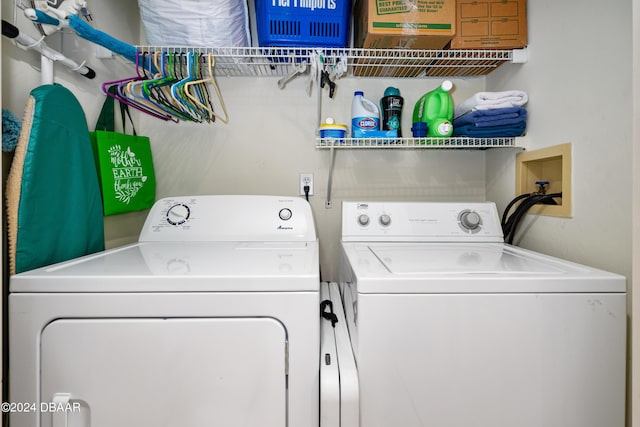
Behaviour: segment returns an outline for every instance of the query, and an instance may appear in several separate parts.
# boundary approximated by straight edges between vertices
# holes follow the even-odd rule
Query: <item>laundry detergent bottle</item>
[[[381,127],[382,130],[397,130],[397,136],[402,138],[401,125],[401,119],[404,100],[402,96],[400,96],[400,91],[394,87],[388,87],[385,91],[383,97],[380,102],[381,106],[381,112],[382,116]]]
[[[445,80],[439,87],[425,94],[419,99],[414,108],[413,117],[413,123],[422,122],[427,123],[428,128],[427,137],[449,137],[453,132],[453,125],[452,125],[454,105],[450,93],[453,86],[451,81]]]
[[[379,130],[380,126],[380,111],[377,104],[366,98],[364,96],[362,91],[355,91],[352,103],[352,138],[362,138],[367,136],[365,132]]]

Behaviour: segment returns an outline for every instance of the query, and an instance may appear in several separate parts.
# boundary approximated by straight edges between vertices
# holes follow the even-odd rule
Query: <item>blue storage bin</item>
[[[351,0],[256,0],[256,18],[259,46],[286,46],[339,47],[349,47]]]

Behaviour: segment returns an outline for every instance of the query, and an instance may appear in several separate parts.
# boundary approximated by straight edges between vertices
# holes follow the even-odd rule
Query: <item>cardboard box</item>
[[[357,0],[354,12],[354,47],[382,49],[441,49],[451,40],[455,33],[455,0]]]
[[[450,42],[455,33],[455,0],[357,0],[354,10],[354,47],[372,49],[401,49],[440,50]],[[359,76],[396,77],[418,77],[424,74],[426,67],[431,60],[417,66],[413,63],[397,57],[393,59],[376,59],[371,62],[368,58],[355,60],[354,75]]]
[[[457,18],[456,22],[457,34],[452,38],[451,49],[473,49],[477,48],[490,49],[503,49],[522,48],[527,46],[527,29],[526,0],[457,0]]]

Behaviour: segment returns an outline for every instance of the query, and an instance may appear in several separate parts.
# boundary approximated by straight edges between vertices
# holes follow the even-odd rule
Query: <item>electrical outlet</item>
[[[309,196],[313,195],[314,193],[313,174],[309,173],[300,173],[299,181],[300,191],[300,195],[303,196],[307,195],[305,191],[305,186],[308,186],[309,188],[308,194]]]

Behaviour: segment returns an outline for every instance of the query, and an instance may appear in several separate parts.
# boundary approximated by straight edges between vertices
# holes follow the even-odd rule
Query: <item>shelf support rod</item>
[[[316,125],[317,132],[319,132],[319,128],[322,122],[322,98],[321,77],[324,70],[324,66],[322,54],[322,50],[316,50],[310,59],[313,63],[312,62],[311,67],[313,73],[315,69],[315,75],[311,77],[315,79],[315,83],[317,94],[317,127]]]
[[[331,143],[330,150],[330,163],[328,175],[327,192],[327,196],[325,204],[325,208],[328,209],[332,208],[332,202],[331,198],[332,188],[332,184],[336,152],[334,146],[335,142],[335,138]]]
[[[320,79],[317,79],[316,83],[317,93],[317,124],[316,129],[320,129],[319,128],[322,123],[322,90],[320,86]]]

